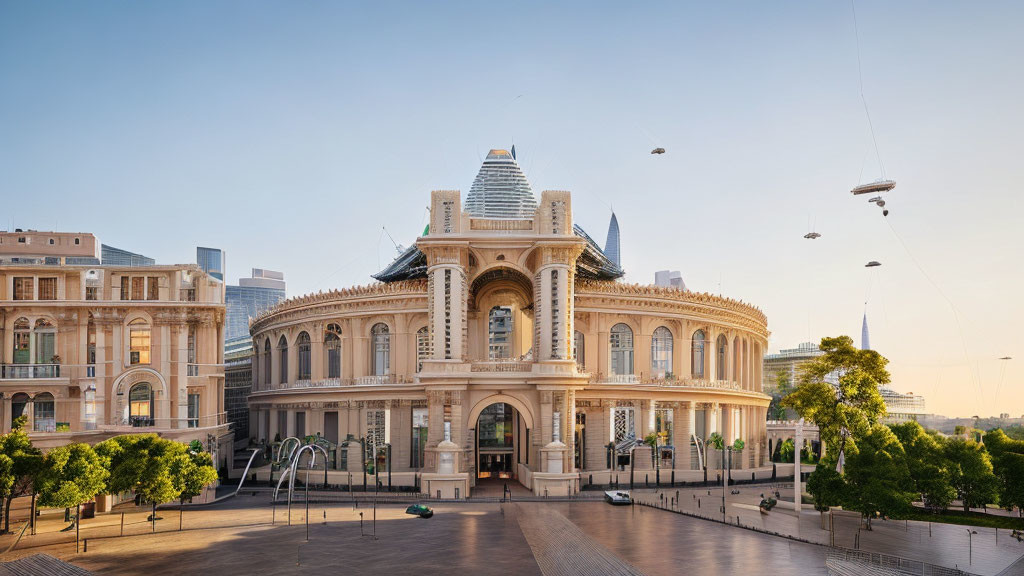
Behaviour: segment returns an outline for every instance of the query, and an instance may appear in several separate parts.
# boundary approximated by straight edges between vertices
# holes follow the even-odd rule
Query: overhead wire
[[[862,102],[865,112],[871,137],[882,178],[885,179],[885,169],[880,154],[867,101],[865,96],[863,79],[861,49],[859,34],[859,29],[856,12],[855,4],[855,0],[851,0],[851,7],[855,31],[856,46],[858,69],[859,89]]]

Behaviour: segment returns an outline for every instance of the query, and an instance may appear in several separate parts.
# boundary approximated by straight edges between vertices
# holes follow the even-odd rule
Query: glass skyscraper
[[[155,260],[151,258],[107,245],[102,243],[101,248],[101,261],[102,265],[118,266],[151,266],[155,265]]]
[[[225,264],[225,259],[223,251],[215,248],[201,247],[197,247],[197,263],[201,269],[212,277],[224,282]]]
[[[227,341],[242,338],[248,339],[249,333],[248,323],[249,319],[274,306],[285,298],[286,290],[286,284],[282,273],[263,269],[252,269],[252,278],[241,278],[238,286],[226,286],[227,327],[226,336]]]

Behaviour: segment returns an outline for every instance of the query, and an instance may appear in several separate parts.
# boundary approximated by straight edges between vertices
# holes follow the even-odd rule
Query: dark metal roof
[[[574,225],[573,230],[577,236],[583,238],[586,242],[583,252],[577,261],[577,278],[593,280],[614,280],[624,275],[624,270],[618,265],[611,261],[593,239],[578,225]],[[426,277],[427,267],[426,257],[414,244],[402,253],[383,270],[371,276],[382,282],[392,282]]]

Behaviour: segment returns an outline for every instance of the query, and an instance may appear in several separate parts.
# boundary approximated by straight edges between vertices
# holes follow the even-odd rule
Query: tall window
[[[38,300],[57,300],[57,278],[40,278],[38,288]]]
[[[673,409],[657,408],[655,411],[655,429],[666,445],[673,445]]]
[[[197,336],[196,332],[197,332],[196,326],[190,324],[188,328],[187,343],[187,362],[194,365],[197,361],[196,344]]]
[[[634,352],[633,343],[633,331],[626,325],[621,323],[613,326],[610,334],[611,362],[610,369],[612,375],[629,375],[633,374],[633,356]]]
[[[311,377],[311,342],[309,334],[304,331],[299,334],[297,341],[298,363],[298,380],[309,380]]]
[[[328,378],[341,378],[341,327],[337,324],[328,324],[324,341],[326,364],[326,373]]]
[[[13,300],[34,300],[34,279],[31,277],[15,277],[13,287]]]
[[[132,386],[129,392],[129,405],[130,422],[132,426],[153,426],[153,390],[150,384],[146,383],[139,383]]]
[[[37,432],[55,432],[56,430],[54,397],[49,393],[45,392],[36,395],[33,401],[33,430]]]
[[[378,447],[388,442],[388,437],[387,426],[389,418],[388,410],[384,409],[371,409],[366,411],[367,417],[367,428],[366,439],[367,443],[374,447],[374,453]]]
[[[628,439],[632,439],[636,437],[634,424],[634,409],[631,407],[615,407],[613,414],[613,420],[614,442],[617,444]]]
[[[421,372],[423,361],[431,358],[431,345],[428,328],[425,326],[418,330],[416,334],[417,346],[417,372]]]
[[[188,403],[187,409],[188,413],[188,417],[187,426],[190,428],[194,428],[199,427],[200,393],[189,392],[187,397]]]
[[[427,443],[428,423],[428,408],[412,408],[412,441],[411,460],[410,467],[414,469],[422,468],[424,465],[425,447]]]
[[[145,277],[131,277],[131,300],[144,300],[145,296]]]
[[[15,364],[27,364],[31,363],[30,348],[30,343],[31,337],[29,321],[25,318],[20,318],[14,322],[14,332],[13,359]]]
[[[272,358],[271,343],[268,337],[264,345],[264,358],[263,356],[264,368],[263,373],[264,383],[269,387],[272,381],[272,372],[271,368],[272,364]]]
[[[135,319],[129,325],[129,338],[130,342],[129,357],[130,364],[150,364],[151,339],[151,330],[144,320],[140,319]]]
[[[511,346],[512,338],[513,320],[511,308],[495,306],[489,311],[488,333],[489,355],[490,360],[506,359],[511,358],[512,354]]]
[[[705,333],[701,330],[697,330],[692,337],[692,354],[691,371],[694,378],[704,378],[705,374]]]
[[[14,421],[18,418],[24,415],[25,409],[28,403],[29,399],[28,395],[24,393],[15,393],[11,399],[11,425],[13,426]]]
[[[147,293],[146,300],[159,300],[159,277],[148,277],[147,288]]]
[[[279,383],[284,384],[288,383],[288,345],[286,337],[282,335],[279,340],[278,346],[279,364]]]
[[[55,358],[55,345],[56,329],[51,323],[44,319],[40,319],[36,321],[34,329],[35,341],[35,350],[36,354],[35,359],[35,364],[45,364],[52,363]]]
[[[378,323],[373,326],[371,330],[372,352],[372,367],[373,375],[380,376],[388,375],[390,372],[390,336],[388,326],[383,323]]]
[[[83,428],[87,430],[94,430],[96,427],[95,386],[91,386],[83,392]]]
[[[660,326],[653,332],[651,344],[651,375],[655,378],[665,378],[667,374],[672,373],[673,338],[669,329],[664,326]]]
[[[96,326],[91,313],[89,313],[87,328],[87,364],[91,365],[95,365],[96,361],[96,344],[97,340],[96,335]]]
[[[580,331],[574,331],[573,350],[573,354],[576,361],[576,366],[579,371],[585,371],[585,339],[584,334]]]
[[[716,351],[717,355],[716,362],[716,380],[726,380],[726,355],[728,343],[725,335],[719,335],[716,342]]]

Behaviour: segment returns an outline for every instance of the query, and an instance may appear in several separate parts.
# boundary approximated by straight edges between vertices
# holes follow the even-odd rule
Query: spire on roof
[[[472,185],[465,204],[465,209],[472,217],[501,219],[524,218],[532,218],[535,214],[537,203],[530,186],[511,152],[501,149],[494,149],[489,152]]]
[[[869,332],[867,320],[865,311],[863,318],[862,326],[861,341],[861,350],[870,350]]]
[[[612,212],[608,230],[608,233],[604,250],[605,255],[618,266],[621,266],[620,255],[620,241],[619,226],[614,212]]]

